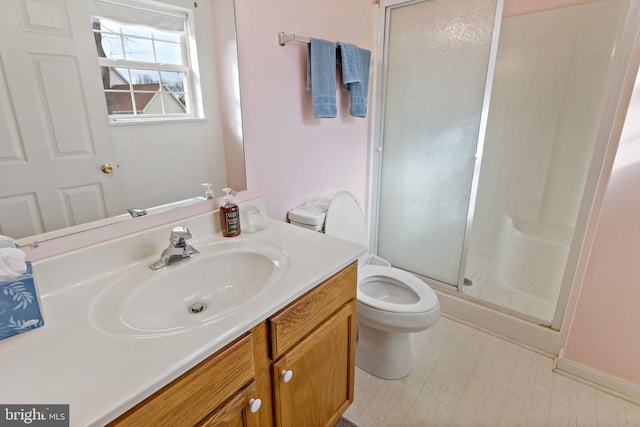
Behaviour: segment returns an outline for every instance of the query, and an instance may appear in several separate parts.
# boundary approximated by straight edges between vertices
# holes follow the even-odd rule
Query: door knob
[[[283,370],[281,373],[282,376],[285,383],[289,382],[292,379],[293,373],[291,370]]]
[[[112,165],[108,163],[105,163],[101,165],[101,171],[106,174],[111,174],[113,171],[113,167]]]

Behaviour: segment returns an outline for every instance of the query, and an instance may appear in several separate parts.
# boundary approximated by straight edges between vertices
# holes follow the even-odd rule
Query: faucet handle
[[[147,211],[145,209],[141,208],[129,208],[127,210],[131,216],[133,218],[134,218],[147,215]]]
[[[172,246],[177,247],[185,247],[185,240],[192,238],[192,236],[188,228],[183,226],[177,226],[171,229],[170,240]]]

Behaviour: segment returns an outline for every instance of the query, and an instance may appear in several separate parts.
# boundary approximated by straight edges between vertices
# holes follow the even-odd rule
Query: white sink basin
[[[251,301],[265,292],[284,275],[288,266],[287,254],[275,246],[262,242],[235,239],[227,241],[218,241],[200,246],[194,245],[200,254],[154,272],[145,264],[136,265],[128,272],[119,277],[96,297],[90,307],[90,317],[93,324],[99,329],[109,334],[142,336],[175,334],[192,330],[214,322],[231,311],[240,309],[244,303]]]

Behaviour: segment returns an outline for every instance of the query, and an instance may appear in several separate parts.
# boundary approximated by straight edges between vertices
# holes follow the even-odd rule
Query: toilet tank
[[[325,224],[325,234],[359,244],[366,247],[368,242],[366,222],[362,209],[354,196],[350,192],[342,191],[332,197],[327,213]]]
[[[330,198],[318,198],[292,209],[288,213],[288,220],[292,224],[317,231],[332,236],[367,246],[367,236],[366,223],[363,212],[354,196],[350,192],[343,191]],[[392,266],[390,262],[374,254],[365,254],[359,258],[359,265],[374,265],[388,267]]]
[[[328,198],[318,198],[292,209],[288,213],[288,219],[290,223],[299,226],[319,232],[324,232],[324,227],[327,211],[331,200]]]

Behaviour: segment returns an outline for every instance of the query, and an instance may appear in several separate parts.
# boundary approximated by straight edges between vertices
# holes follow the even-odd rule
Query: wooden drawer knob
[[[250,399],[249,404],[250,412],[253,413],[257,412],[260,409],[261,405],[261,399]]]

